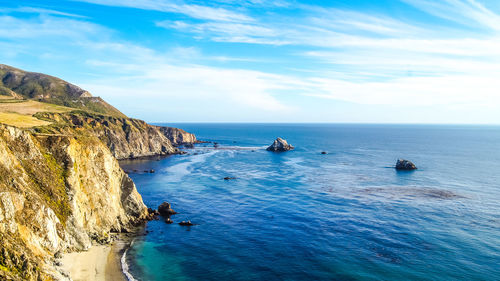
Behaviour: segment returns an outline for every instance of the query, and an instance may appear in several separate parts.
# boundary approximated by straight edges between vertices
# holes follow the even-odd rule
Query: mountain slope
[[[150,125],[143,121],[129,118],[100,98],[94,97],[88,92],[74,85],[55,77],[44,74],[24,71],[7,65],[0,64],[0,123],[22,128],[26,128],[38,133],[65,134],[75,134],[85,126],[85,133],[91,133],[98,137],[108,146],[115,157],[119,159],[180,153],[178,146],[197,142],[195,136],[180,129],[169,127],[161,127]]]
[[[126,117],[125,115],[99,97],[93,97],[89,92],[84,90],[77,86],[55,77],[39,73],[29,72],[25,71],[6,65],[0,64],[0,95],[9,96],[16,98],[30,99],[53,104],[90,111],[117,117]]]

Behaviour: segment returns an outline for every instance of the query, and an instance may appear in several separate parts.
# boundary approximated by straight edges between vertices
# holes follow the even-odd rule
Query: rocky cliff
[[[178,146],[182,145],[191,144],[197,143],[198,141],[195,135],[187,132],[181,129],[172,127],[157,127],[172,143],[174,146]]]
[[[34,128],[33,132],[48,134],[81,134],[79,133],[91,134],[97,137],[107,145],[113,155],[118,159],[135,158],[149,156],[175,154],[180,152],[171,141],[169,136],[163,133],[160,127],[150,125],[141,120],[129,118],[121,118],[80,111],[75,111],[67,113],[51,113],[45,112],[36,114],[36,118],[53,122],[52,125]],[[181,129],[172,128],[171,133]],[[175,134],[176,137],[181,134]]]
[[[84,250],[91,246],[92,241],[108,241],[111,233],[123,231],[145,220],[148,214],[147,209],[133,182],[120,168],[117,159],[181,153],[177,146],[196,142],[196,137],[180,129],[154,126],[140,120],[129,118],[101,99],[74,85],[57,78],[43,74],[23,71],[12,67],[0,64],[0,125],[0,280],[65,280],[54,268],[54,254],[60,251]],[[38,121],[27,124],[25,120]]]
[[[144,219],[147,214],[147,210],[131,179],[122,171],[116,159],[106,145],[96,137],[90,134],[72,135],[38,135],[12,127],[0,125],[0,238],[2,245],[0,252],[0,280],[51,280],[60,277],[51,264],[54,253],[63,250],[81,250],[89,248],[92,240],[108,240],[111,232],[119,232]]]

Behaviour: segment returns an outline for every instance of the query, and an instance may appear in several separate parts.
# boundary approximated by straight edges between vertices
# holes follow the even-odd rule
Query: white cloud
[[[97,95],[102,96],[128,113],[137,114],[170,114],[163,120],[172,119],[172,114],[194,114],[202,110],[207,112],[208,120],[222,120],[237,116],[247,116],[247,120],[277,116],[293,117],[299,114],[325,116],[317,113],[315,108],[334,100],[360,105],[401,107],[408,108],[439,107],[445,112],[472,112],[482,107],[491,109],[490,121],[500,122],[500,84],[497,80],[500,73],[500,36],[493,33],[463,34],[417,24],[386,16],[339,10],[303,7],[304,18],[288,18],[283,15],[271,18],[265,15],[251,17],[239,9],[233,10],[163,1],[87,0],[93,3],[185,14],[193,19],[156,22],[157,26],[180,31],[198,38],[220,42],[240,42],[267,45],[284,52],[286,63],[299,70],[279,75],[271,73],[274,69],[265,68],[268,58],[263,61],[258,56],[249,58],[236,58],[219,51],[206,56],[201,43],[199,47],[172,45],[160,49],[115,38],[119,33],[84,19],[64,16],[42,11],[41,16],[21,19],[11,16],[0,16],[0,38],[8,40],[0,43],[1,57],[15,57],[17,53],[30,54],[49,61],[64,55],[67,61],[90,74],[76,82]],[[489,19],[477,19],[472,15],[467,18],[482,26],[490,27],[497,20],[491,11],[471,0],[465,7],[463,1],[448,0],[439,3],[440,10],[447,6],[456,14],[472,9]],[[230,64],[210,64],[214,62],[260,62],[250,70]],[[433,7],[428,1],[406,0],[427,7]],[[258,1],[250,1],[242,6],[261,5]],[[302,65],[294,64],[293,59],[300,59]]]
[[[234,42],[259,44],[280,45],[288,44],[288,42],[275,39],[280,35],[276,30],[253,24],[226,22],[216,22],[194,23],[190,23],[182,21],[161,21],[156,23],[157,26],[167,28],[173,28],[180,31],[186,32],[195,33],[203,37],[207,35],[211,40],[225,42]]]
[[[134,8],[140,9],[183,14],[196,19],[220,21],[243,22],[253,21],[253,19],[245,14],[231,11],[226,9],[192,4],[186,4],[182,2],[173,3],[173,1],[157,0],[75,0],[77,1],[103,5]]]
[[[40,38],[45,39],[48,37],[62,37],[75,40],[94,35],[106,33],[110,33],[110,30],[99,25],[79,20],[66,18],[61,18],[42,15],[36,18],[22,19],[10,16],[0,16],[0,38],[6,39],[33,38]]]
[[[317,85],[311,91],[310,95],[324,98],[348,101],[361,104],[380,105],[407,106],[454,106],[458,105],[474,107],[479,106],[488,106],[500,109],[500,97],[499,93],[500,85],[500,81],[494,76],[485,77],[479,76],[450,75],[448,76],[426,77],[410,77],[394,79],[389,81],[381,82],[373,82],[357,83],[333,79],[317,78],[310,79],[311,85]]]
[[[500,31],[500,16],[489,9],[479,2],[474,0],[445,0],[441,1],[429,0],[402,0],[402,1],[414,6],[428,13],[441,18],[466,25],[480,25],[496,31]]]
[[[34,7],[21,7],[17,8],[0,8],[0,13],[10,13],[14,12],[27,13],[42,14],[49,15],[62,16],[78,18],[85,18],[87,17],[81,15],[70,13],[63,12],[51,9],[40,8]]]

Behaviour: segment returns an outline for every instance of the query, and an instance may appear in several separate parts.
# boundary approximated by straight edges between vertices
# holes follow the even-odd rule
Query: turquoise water
[[[168,201],[179,214],[172,217],[175,222],[188,219],[199,225],[186,227],[155,220],[147,224],[147,235],[139,237],[127,254],[127,261],[136,280],[500,280],[500,127],[371,125],[312,125],[216,124],[175,124],[203,139],[220,143],[220,149],[198,146],[187,154],[156,160],[123,162],[125,170],[143,170],[156,169],[156,173],[130,173],[147,206],[155,208],[163,201]],[[294,151],[276,154],[264,150],[279,135],[297,147]],[[397,172],[392,168],[398,157],[414,161],[420,170],[412,172]],[[223,181],[225,176],[234,176],[237,180]]]

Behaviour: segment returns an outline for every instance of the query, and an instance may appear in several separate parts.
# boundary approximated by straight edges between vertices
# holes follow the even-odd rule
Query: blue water
[[[219,142],[220,149],[199,146],[184,155],[170,156],[159,161],[151,160],[123,162],[123,168],[130,170],[157,170],[154,174],[137,172],[131,174],[147,206],[155,208],[163,201],[168,201],[179,214],[172,217],[175,222],[188,219],[199,225],[186,227],[155,220],[147,224],[148,234],[137,239],[126,256],[136,280],[500,280],[500,127],[475,126],[341,125],[189,124],[175,124],[197,135],[199,139]],[[271,153],[264,149],[278,136],[286,139],[297,148],[287,153]],[[397,172],[392,167],[398,158],[407,158],[420,168],[413,172]],[[234,176],[237,180],[223,181],[225,176]]]

